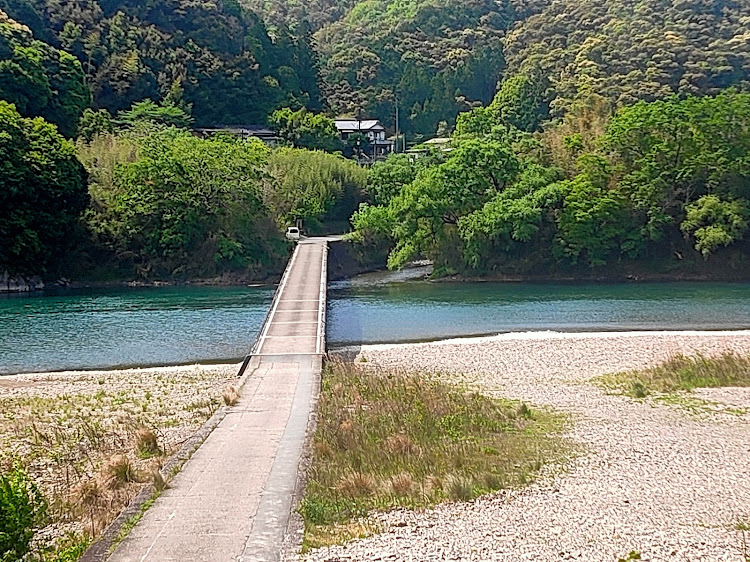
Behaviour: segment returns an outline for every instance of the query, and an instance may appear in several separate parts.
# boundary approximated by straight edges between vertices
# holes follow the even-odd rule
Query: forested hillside
[[[505,68],[502,41],[506,30],[527,14],[525,7],[518,10],[508,2],[496,2],[492,0],[475,0],[460,3],[447,0],[406,1],[367,0],[359,3],[343,18],[322,28],[315,36],[321,60],[321,71],[326,99],[335,112],[374,114],[387,123],[393,123],[396,99],[399,103],[403,129],[408,133],[434,134],[440,121],[453,121],[457,113],[471,108],[471,102],[489,103]]]
[[[317,74],[308,34],[296,35],[285,29],[276,29],[272,38],[260,18],[233,1],[195,3],[187,0],[129,1],[96,0],[61,1],[3,0],[8,14],[31,26],[38,34],[78,58],[86,75],[94,107],[115,112],[145,98],[161,100],[174,86],[184,90],[184,100],[192,106],[196,125],[214,125],[232,123],[263,123],[272,110],[289,105],[320,109]]]
[[[316,30],[326,24],[337,21],[361,0],[242,0],[241,4],[261,15],[270,27],[287,27],[294,28],[298,26],[306,26],[312,30]]]
[[[79,61],[73,56],[34,38],[29,28],[7,17],[5,13],[0,10],[0,99],[14,104],[19,112],[26,117],[41,116],[56,124],[65,135],[70,136],[75,134],[80,116],[89,103],[89,93]]]
[[[433,135],[440,120],[452,124],[458,112],[491,101],[497,81],[519,74],[536,76],[544,90],[542,113],[549,107],[552,117],[560,117],[575,100],[590,93],[601,94],[620,107],[640,99],[651,101],[672,93],[710,94],[731,85],[746,86],[748,78],[750,43],[747,30],[750,16],[749,3],[723,0],[701,0],[638,2],[631,0],[534,0],[530,2],[477,0],[459,3],[446,0],[364,0],[348,3],[315,3],[314,8],[291,0],[266,0],[258,10],[272,21],[293,22],[307,17],[322,28],[315,34],[325,97],[333,112],[373,114],[392,125],[396,97],[399,101],[402,126],[409,134]]]
[[[733,85],[748,86],[750,66],[750,2],[728,0],[655,0],[647,2],[635,2],[631,0],[564,0],[552,2],[543,10],[516,25],[506,38],[505,51],[509,74],[533,72],[549,80],[548,98],[553,116],[561,116],[576,99],[594,93],[604,96],[621,107],[639,100],[651,101],[672,94],[716,94],[721,89]]]
[[[750,221],[750,176],[747,171],[750,89],[750,3],[726,0],[531,0],[345,0],[205,0],[0,0],[0,102],[5,102],[0,173],[3,241],[1,269],[23,275],[91,274],[99,264],[114,277],[177,278],[235,275],[257,278],[278,271],[286,250],[281,237],[285,225],[302,217],[311,229],[343,228],[360,201],[366,204],[352,219],[365,253],[388,249],[393,267],[418,257],[431,257],[442,270],[474,274],[584,272],[614,265],[699,273],[718,260],[734,272],[747,267],[747,232]],[[452,136],[450,151],[421,153],[419,158],[396,155],[366,171],[347,159],[358,139],[339,139],[332,117],[345,114],[380,118],[392,134],[397,106],[402,130],[411,144],[437,135]],[[273,126],[283,146],[272,149],[245,140],[191,137],[189,127],[255,123]],[[42,149],[44,166],[33,165]]]

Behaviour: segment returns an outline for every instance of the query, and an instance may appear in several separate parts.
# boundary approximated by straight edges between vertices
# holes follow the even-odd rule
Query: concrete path
[[[313,403],[318,391],[322,354],[325,349],[326,262],[327,246],[325,239],[308,239],[299,243],[283,277],[256,346],[256,351],[248,369],[240,401],[225,417],[108,560],[115,562],[171,561],[271,561],[279,559],[282,542],[291,513],[298,469]]]

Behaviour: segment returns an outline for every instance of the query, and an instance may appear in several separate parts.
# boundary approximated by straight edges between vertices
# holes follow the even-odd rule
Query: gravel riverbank
[[[307,561],[382,560],[560,560],[615,561],[634,550],[650,561],[746,561],[742,537],[735,525],[750,518],[750,394],[746,389],[707,389],[695,392],[695,397],[715,402],[699,408],[652,399],[638,400],[611,394],[589,381],[597,375],[649,366],[677,354],[717,354],[728,350],[750,354],[750,332],[657,332],[585,334],[520,334],[422,344],[364,346],[359,353],[373,366],[430,372],[478,387],[489,393],[570,412],[573,423],[567,435],[581,446],[581,451],[564,470],[549,468],[538,481],[525,489],[504,491],[469,503],[445,504],[424,512],[397,511],[376,517],[384,533],[306,554]]]

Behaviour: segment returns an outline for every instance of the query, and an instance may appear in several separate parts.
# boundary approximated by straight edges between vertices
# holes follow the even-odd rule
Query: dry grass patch
[[[236,405],[241,397],[241,393],[235,386],[230,386],[224,390],[223,394],[223,398],[225,405],[230,406]]]
[[[158,443],[158,437],[154,431],[146,428],[141,428],[136,433],[135,439],[137,452],[141,458],[148,458],[161,455],[162,453]]]
[[[663,393],[690,391],[696,388],[719,387],[741,387],[750,386],[750,356],[742,356],[731,352],[715,357],[708,357],[699,354],[691,357],[678,355],[654,367],[638,371],[630,371],[607,375],[594,379],[605,386],[620,389],[626,394],[636,398],[642,398],[654,392]]]
[[[48,502],[47,516],[43,527],[36,530],[32,554],[37,561],[77,560],[71,553],[78,553],[109,524],[161,467],[164,461],[221,406],[223,389],[236,373],[236,367],[211,366],[23,376],[6,378],[20,383],[0,386],[0,474],[20,465],[38,487]],[[166,486],[166,482],[155,482],[157,488]]]
[[[325,367],[318,413],[318,423],[313,447],[314,457],[300,510],[306,523],[305,549],[322,546],[357,536],[340,530],[349,528],[373,510],[388,510],[399,507],[422,508],[447,500],[464,501],[506,487],[528,483],[545,462],[564,459],[569,445],[557,435],[565,421],[562,416],[512,401],[495,399],[424,376],[377,371],[358,364],[330,363]]]

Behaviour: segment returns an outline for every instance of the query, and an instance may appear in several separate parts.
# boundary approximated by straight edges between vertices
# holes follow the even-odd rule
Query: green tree
[[[626,243],[637,239],[638,235],[625,195],[615,190],[609,190],[595,186],[585,174],[581,174],[569,182],[569,191],[563,202],[562,211],[559,215],[557,241],[562,253],[573,263],[584,263],[590,266],[601,266],[606,264],[611,257],[617,258],[624,249],[635,251],[639,249],[637,245]]]
[[[459,143],[442,164],[421,170],[412,182],[401,189],[399,194],[391,199],[387,207],[387,221],[377,207],[365,207],[353,218],[361,240],[369,233],[377,233],[377,237],[387,236],[394,240],[395,246],[389,257],[389,267],[399,267],[420,255],[435,260],[439,267],[454,268],[461,266],[465,261],[458,226],[463,217],[475,211],[497,194],[502,192],[518,173],[519,162],[508,145],[492,140],[467,139]],[[390,227],[390,232],[384,234],[383,227]]]
[[[750,218],[750,206],[746,200],[724,200],[714,195],[706,195],[686,207],[686,217],[680,226],[685,235],[692,235],[695,239],[695,247],[706,259],[722,246],[728,246],[734,242],[741,240],[748,229]]]
[[[714,97],[688,97],[681,99],[674,97],[651,103],[640,102],[620,111],[611,122],[603,141],[614,162],[623,172],[619,182],[620,189],[629,196],[635,207],[645,214],[644,235],[653,240],[659,239],[670,226],[675,227],[683,220],[686,207],[698,198],[711,194],[730,198],[750,196],[750,172],[748,156],[750,149],[750,95],[729,91]]]
[[[545,102],[544,97],[546,93],[547,85],[538,72],[513,75],[504,81],[489,107],[501,122],[527,132],[535,131],[547,116],[548,106]]]
[[[339,151],[343,149],[343,145],[339,137],[334,121],[330,118],[322,114],[317,114],[307,111],[304,107],[294,112],[289,108],[282,108],[272,113],[269,119],[271,125],[280,138],[295,148],[304,148],[312,150],[323,150],[329,152]]]
[[[0,99],[13,103],[22,115],[28,117],[40,116],[57,125],[62,133],[67,136],[74,136],[80,115],[89,102],[89,93],[80,63],[72,55],[34,39],[30,30],[25,26],[16,22],[0,10]]]
[[[279,148],[270,155],[268,168],[270,177],[265,189],[264,199],[281,226],[291,224],[302,218],[308,231],[321,230],[326,222],[345,223],[362,200],[367,178],[366,170],[339,155],[333,155],[320,151],[312,151],[288,148]]]
[[[139,123],[147,123],[169,127],[186,128],[190,127],[194,119],[182,108],[169,102],[158,104],[149,99],[141,101],[134,103],[129,110],[120,112],[117,117],[119,122],[126,126],[133,126]]]
[[[59,135],[55,126],[39,118],[30,119],[22,118],[13,105],[0,101],[0,239],[4,240],[0,248],[0,271],[5,271],[12,277],[26,278],[43,274],[54,265],[54,260],[66,247],[66,240],[88,202],[86,171],[76,157],[74,145]]]
[[[200,139],[187,132],[172,128],[152,130],[144,136],[132,136],[123,141],[110,141],[112,165],[96,171],[92,191],[95,197],[88,219],[90,227],[101,242],[114,250],[121,260],[129,260],[143,277],[163,277],[210,276],[226,271],[242,272],[252,277],[277,267],[283,246],[278,230],[268,216],[261,192],[269,150],[259,141],[238,140],[228,136]],[[108,138],[101,137],[94,141],[104,145]]]
[[[403,188],[414,180],[420,167],[420,159],[416,159],[409,154],[390,154],[385,161],[374,163],[368,173],[367,187],[369,195],[374,203],[380,205],[386,205],[396,196],[400,193]]]
[[[83,113],[79,121],[77,135],[78,137],[90,142],[96,136],[101,134],[112,133],[114,129],[111,116],[108,111],[103,109],[95,111],[87,108]]]

